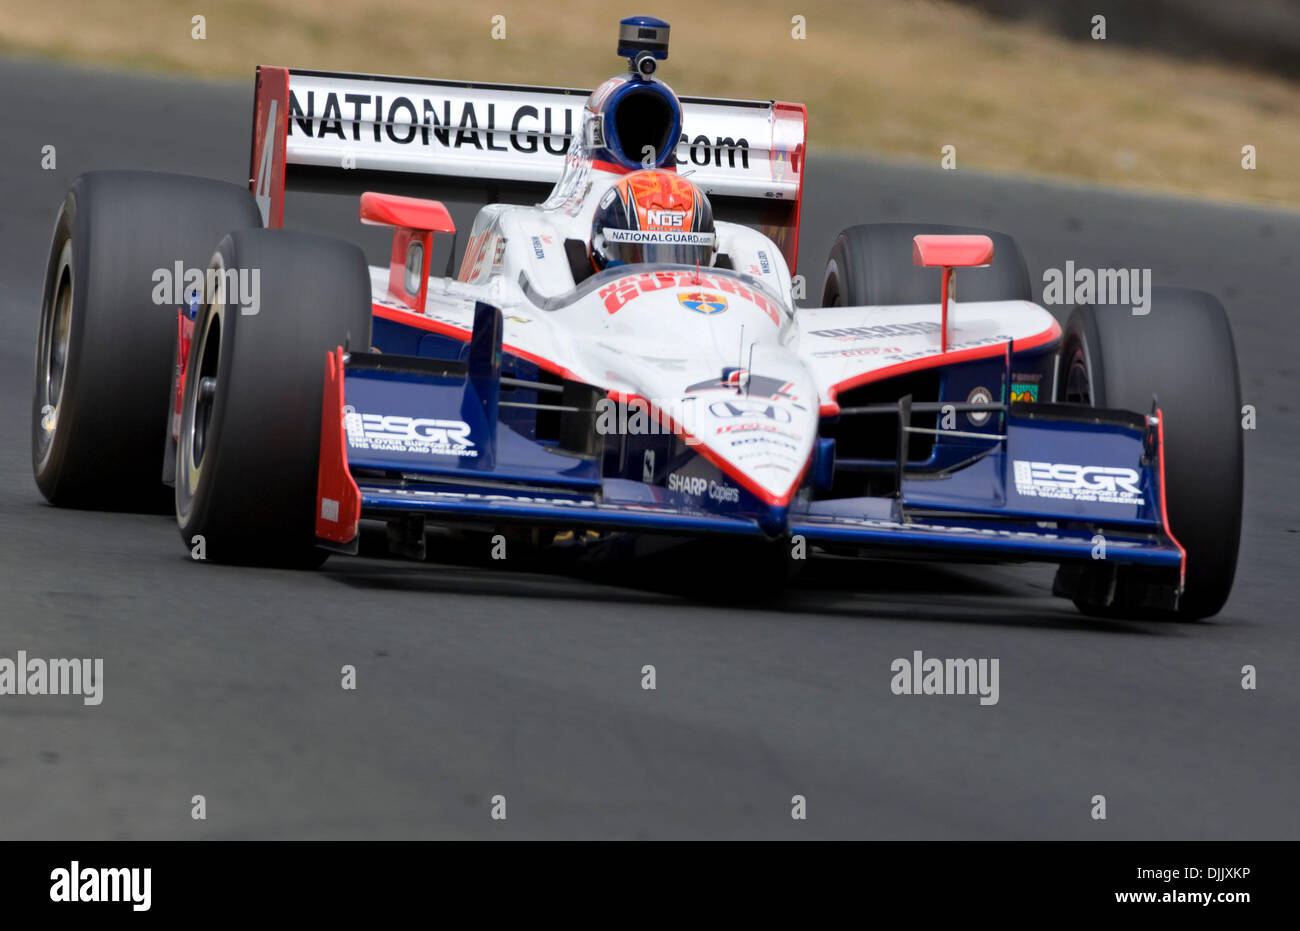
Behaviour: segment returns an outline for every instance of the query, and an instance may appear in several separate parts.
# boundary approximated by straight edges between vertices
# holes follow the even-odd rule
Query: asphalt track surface
[[[813,156],[804,201],[803,270],[816,280],[835,231],[854,222],[909,219],[984,225],[1017,235],[1036,278],[1043,267],[1152,267],[1155,280],[1209,289],[1230,308],[1248,401],[1258,407],[1258,429],[1248,434],[1245,527],[1236,589],[1224,613],[1203,624],[1097,623],[1050,596],[1050,568],[845,563],[812,567],[782,601],[753,608],[706,604],[669,594],[653,575],[618,584],[444,552],[428,564],[335,557],[315,574],[230,568],[190,561],[170,517],[58,510],[45,504],[31,477],[28,434],[33,349],[44,260],[58,202],[78,172],[131,166],[244,180],[252,87],[85,72],[28,60],[0,59],[0,503],[0,656],[103,657],[104,703],[88,708],[76,697],[0,696],[0,838],[1295,838],[1300,837],[1300,620],[1297,615],[1296,350],[1300,327],[1295,301],[1300,215]],[[998,657],[1001,701],[984,708],[973,698],[892,696],[890,661],[919,651],[935,657]],[[293,224],[357,237],[354,202],[291,201]],[[371,261],[384,262],[386,234],[366,231]],[[42,145],[56,145],[57,170],[40,170]],[[807,820],[791,820],[791,796],[807,797]],[[358,689],[340,688],[342,665],[357,667]],[[1258,689],[1241,689],[1242,665],[1258,668]],[[1094,794],[1107,797],[1107,820],[1089,817]],[[506,796],[507,820],[490,818],[491,797]],[[191,819],[193,795],[207,797],[207,820]],[[643,665],[656,666],[657,689],[641,689]],[[745,586],[746,578],[718,576],[719,587]]]

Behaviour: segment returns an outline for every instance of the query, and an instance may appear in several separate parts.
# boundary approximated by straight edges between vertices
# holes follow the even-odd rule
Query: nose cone
[[[788,327],[787,313],[761,293],[724,274],[669,268],[628,274],[599,292],[601,336],[591,343],[593,358],[671,419],[691,450],[714,466],[731,487],[742,489],[769,511],[763,519],[779,528],[784,522],[784,512],[807,471],[818,429],[819,405],[816,383],[800,359],[782,343]]]
[[[754,496],[769,506],[785,506],[797,489],[810,456],[815,423],[808,423],[803,412],[773,400],[739,397],[709,401],[694,426],[695,437],[706,451],[705,455]]]

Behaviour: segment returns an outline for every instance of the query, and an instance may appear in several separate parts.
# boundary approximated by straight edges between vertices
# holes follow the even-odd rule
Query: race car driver
[[[706,196],[692,182],[672,171],[652,169],[629,173],[603,195],[594,214],[590,240],[590,260],[597,272],[613,266],[639,263],[661,263],[709,266],[714,262],[717,246],[712,209]]]

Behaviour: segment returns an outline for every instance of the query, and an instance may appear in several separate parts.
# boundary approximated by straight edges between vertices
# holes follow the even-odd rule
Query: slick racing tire
[[[323,384],[327,354],[339,347],[369,349],[372,332],[369,272],[360,249],[348,243],[285,230],[245,230],[223,238],[210,262],[225,275],[260,275],[256,313],[248,313],[228,287],[225,304],[215,300],[199,310],[187,365],[176,459],[175,502],[180,534],[193,555],[222,562],[304,568],[321,565],[328,553],[315,547],[315,519]]]
[[[994,245],[994,260],[988,268],[965,270],[958,276],[957,297],[958,301],[1033,300],[1026,264],[1014,239],[1003,233],[968,227],[909,223],[860,224],[846,229],[834,241],[826,266],[821,303],[822,307],[937,303],[940,298],[940,276],[936,269],[912,265],[913,239],[917,234],[980,234],[990,236]]]
[[[38,336],[32,409],[31,450],[35,481],[46,499],[55,505],[126,510],[163,510],[171,495],[160,476],[171,399],[168,395],[177,327],[176,316],[183,280],[161,291],[159,275],[174,276],[174,268],[203,269],[220,238],[231,230],[259,226],[261,217],[248,189],[203,178],[134,171],[100,171],[79,175],[66,195],[56,220],[46,271]]]
[[[1082,612],[1098,616],[1194,620],[1217,614],[1227,600],[1234,579],[1240,535],[1243,486],[1243,446],[1239,376],[1233,337],[1224,308],[1213,295],[1188,289],[1155,286],[1146,314],[1135,314],[1131,305],[1079,306],[1072,312],[1063,335],[1056,389],[1058,402],[1150,413],[1154,397],[1163,415],[1163,457],[1168,529],[1186,552],[1185,589],[1174,611],[1146,608],[1142,583],[1128,579],[1122,568],[1104,585],[1089,584],[1080,589],[1093,594],[1073,599]],[[1088,566],[1084,572],[1104,572],[1106,567]]]

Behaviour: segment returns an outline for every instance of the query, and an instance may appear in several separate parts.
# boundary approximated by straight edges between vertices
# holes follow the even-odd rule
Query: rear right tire
[[[934,268],[917,267],[912,264],[913,240],[917,234],[978,234],[990,236],[994,244],[994,259],[989,267],[971,270],[960,277],[958,297],[960,301],[1034,300],[1024,259],[1014,239],[1003,233],[968,227],[910,223],[857,224],[842,231],[836,239],[829,254],[823,285],[821,307],[936,303],[939,298],[939,277]]]

